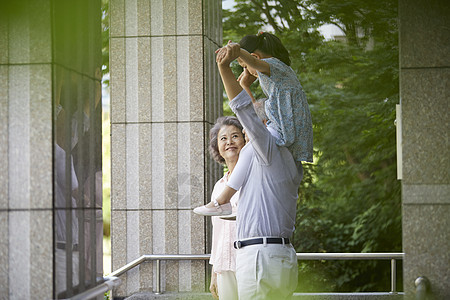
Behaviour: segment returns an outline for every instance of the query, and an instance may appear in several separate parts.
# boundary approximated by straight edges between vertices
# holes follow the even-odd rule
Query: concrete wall
[[[196,254],[208,252],[209,235],[206,218],[192,214],[192,208],[204,203],[209,197],[214,183],[220,172],[219,166],[210,159],[207,153],[208,131],[222,111],[222,90],[214,60],[214,51],[221,43],[221,1],[184,0],[164,1],[111,0],[110,55],[111,100],[112,218],[112,269],[115,270],[144,254]],[[162,289],[168,291],[204,291],[207,268],[204,262],[163,262],[162,267]],[[151,263],[141,265],[122,276],[123,284],[114,292],[114,296],[127,296],[139,291],[151,291],[155,289],[155,267]]]
[[[399,0],[400,49],[400,90],[401,92],[403,165],[402,195],[403,211],[403,248],[405,253],[404,266],[404,288],[408,299],[413,297],[415,289],[414,282],[417,277],[425,276],[430,280],[433,293],[437,299],[450,299],[450,172],[449,137],[450,130],[449,117],[450,39],[449,28],[450,7],[448,1],[443,0],[419,1]]]

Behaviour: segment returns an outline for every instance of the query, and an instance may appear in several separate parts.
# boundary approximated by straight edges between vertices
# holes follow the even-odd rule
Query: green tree
[[[110,29],[109,20],[109,0],[102,0],[102,8],[101,6],[102,12],[102,77],[105,77],[105,75],[109,75],[109,27]],[[109,79],[104,79],[103,82],[107,85],[109,86]]]
[[[110,120],[109,111],[104,111],[102,114],[102,158],[103,168],[102,166],[103,181],[102,185],[103,189],[103,229],[104,237],[110,237],[111,211],[111,179],[110,156]],[[102,12],[102,84],[104,83],[109,88],[109,34],[109,0],[102,0],[102,4],[101,8]]]
[[[298,252],[384,252],[401,251],[401,230],[400,185],[396,179],[395,106],[398,101],[398,91],[397,2],[390,0],[373,1],[353,0],[342,1],[316,0],[292,1],[236,0],[235,11],[224,11],[224,42],[230,39],[238,42],[242,36],[268,28],[280,38],[291,54],[292,68],[296,71],[308,97],[314,125],[315,164],[305,164],[305,175],[300,191],[297,222],[294,243]],[[304,291],[389,291],[389,264],[385,262],[362,261],[329,263],[319,262],[300,263],[299,290]],[[319,26],[326,23],[338,26],[344,33],[345,38],[342,42],[325,41],[318,30]]]

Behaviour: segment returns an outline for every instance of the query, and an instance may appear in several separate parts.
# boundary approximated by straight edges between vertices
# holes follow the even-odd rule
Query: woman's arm
[[[222,205],[226,203],[229,203],[231,199],[237,191],[237,190],[234,189],[228,186],[225,186],[224,190],[221,193],[216,199],[219,204]],[[240,186],[239,187],[240,189]]]

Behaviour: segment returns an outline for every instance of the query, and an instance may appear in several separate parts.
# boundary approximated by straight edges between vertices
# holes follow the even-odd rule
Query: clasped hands
[[[227,44],[227,45],[223,47],[218,49],[215,51],[216,55],[216,63],[220,66],[229,66],[229,64],[240,56],[240,46],[238,43],[234,43],[230,40]]]
[[[220,48],[215,51],[216,55],[216,62],[219,67],[230,67],[230,63],[236,59],[240,56],[241,50],[239,43],[234,43],[230,40],[225,47]],[[244,70],[239,76],[237,80],[242,86],[249,86],[257,79],[248,72],[247,68],[244,68]]]

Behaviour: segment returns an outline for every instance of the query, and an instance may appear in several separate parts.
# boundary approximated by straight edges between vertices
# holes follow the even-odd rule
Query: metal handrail
[[[430,288],[430,282],[428,278],[424,276],[420,276],[415,280],[416,294],[416,299],[419,300],[423,300],[427,299]]]
[[[405,253],[297,253],[297,259],[300,260],[391,260],[391,289],[390,293],[397,293],[396,288],[396,259],[403,259]],[[157,255],[153,254],[151,255],[143,255],[122,267],[111,273],[109,276],[117,277],[144,262],[156,260],[156,289],[155,294],[161,294],[160,269],[160,260],[207,260],[210,258],[210,254],[165,254]]]
[[[155,255],[143,255],[137,259],[136,259],[122,267],[111,273],[109,276],[119,276],[131,269],[135,267],[144,262],[154,260],[206,260],[210,258],[210,254],[167,254]]]
[[[121,279],[117,277],[113,276],[106,276],[108,277],[103,277],[104,281],[100,284],[94,287],[74,296],[68,299],[73,300],[79,300],[92,299],[98,296],[102,295],[108,291],[121,284]]]
[[[396,288],[397,283],[396,278],[396,259],[403,259],[405,253],[297,253],[297,258],[300,260],[391,260],[391,289],[390,293],[397,293]]]
[[[300,260],[384,260],[399,259],[403,259],[404,253],[297,253],[297,258]]]

